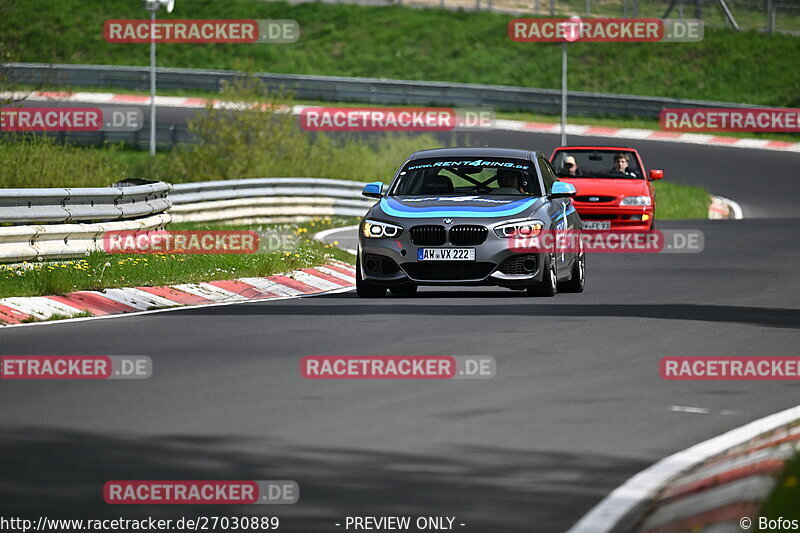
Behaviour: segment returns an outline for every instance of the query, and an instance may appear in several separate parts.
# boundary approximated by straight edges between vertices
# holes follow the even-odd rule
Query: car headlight
[[[362,236],[366,238],[394,238],[399,236],[402,231],[402,227],[387,223],[370,220],[366,220],[362,223],[361,230]]]
[[[512,222],[500,225],[494,228],[494,230],[498,237],[504,238],[521,237],[534,237],[539,235],[544,227],[544,223],[537,220],[530,221],[524,221]]]
[[[650,196],[629,196],[623,198],[620,203],[620,206],[650,206],[652,201]]]

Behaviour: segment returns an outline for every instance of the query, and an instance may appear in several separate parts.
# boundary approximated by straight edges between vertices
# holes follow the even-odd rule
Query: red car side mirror
[[[649,175],[650,180],[655,180],[662,179],[664,174],[663,175],[663,170],[659,170],[653,169],[654,170],[650,170]]]

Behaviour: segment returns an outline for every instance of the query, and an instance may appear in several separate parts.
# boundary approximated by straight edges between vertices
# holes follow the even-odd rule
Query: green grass
[[[657,197],[656,220],[685,219],[708,219],[708,209],[710,202],[710,193],[705,188],[674,183],[666,181],[656,181],[655,185]]]
[[[16,140],[11,137],[0,137],[0,187],[7,188],[52,187],[81,187],[106,186],[128,176],[128,162],[131,155],[117,148],[110,147],[105,149],[85,148],[57,143],[51,138],[23,136]]]
[[[184,224],[172,225],[169,229],[183,230],[188,229],[253,229],[257,231],[279,231],[292,233],[298,237],[295,243],[283,249],[267,251],[263,253],[247,254],[115,254],[95,253],[80,259],[60,261],[47,261],[0,266],[0,298],[14,296],[34,296],[64,294],[79,290],[100,290],[104,288],[150,286],[264,276],[326,263],[332,258],[352,262],[353,256],[335,247],[308,238],[314,233],[331,227],[336,223],[353,223],[350,219],[335,222],[330,219],[320,219],[297,225],[270,225],[258,227]]]
[[[298,43],[277,45],[167,44],[159,46],[159,66],[234,69],[244,59],[258,70],[286,73],[362,76],[554,88],[560,87],[560,43],[511,43],[506,28],[511,16],[494,13],[308,3],[295,5],[257,0],[198,0],[178,6],[173,14],[159,13],[160,18],[278,18],[298,20],[302,33]],[[707,28],[704,41],[696,43],[578,43],[571,46],[569,86],[573,90],[715,100],[791,107],[800,105],[800,71],[797,67],[798,37]],[[4,17],[2,37],[11,48],[10,59],[19,61],[138,65],[148,65],[148,44],[108,44],[100,36],[104,21],[115,18],[145,18],[140,2],[112,0],[54,3],[50,0],[28,0],[14,3],[15,8]]]
[[[800,520],[800,479],[800,454],[796,454],[786,465],[771,493],[760,511],[759,516],[765,517],[769,519],[777,519],[780,517],[791,520]]]

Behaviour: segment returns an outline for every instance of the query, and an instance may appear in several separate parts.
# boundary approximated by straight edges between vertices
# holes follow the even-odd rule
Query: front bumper
[[[653,222],[653,218],[655,210],[653,206],[624,206],[624,207],[608,205],[604,206],[591,203],[574,202],[574,205],[579,215],[583,221],[610,221],[610,230],[623,230],[646,231],[650,229]],[[647,221],[642,219],[647,217]]]
[[[511,287],[532,285],[542,281],[542,266],[545,254],[517,252],[511,249],[510,239],[500,238],[490,229],[484,243],[476,245],[457,245],[447,244],[439,246],[416,245],[411,240],[408,226],[397,239],[370,239],[359,235],[358,267],[361,271],[362,279],[371,283],[389,286],[412,282],[419,285],[490,285]],[[419,248],[475,248],[475,261],[419,261],[417,255]]]

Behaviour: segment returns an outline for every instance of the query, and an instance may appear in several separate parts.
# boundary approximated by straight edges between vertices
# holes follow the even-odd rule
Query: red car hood
[[[560,180],[574,185],[577,191],[576,196],[580,197],[587,196],[614,196],[617,202],[626,196],[650,196],[647,180],[641,179],[609,178],[560,178]]]

